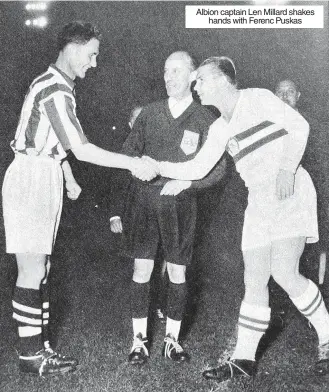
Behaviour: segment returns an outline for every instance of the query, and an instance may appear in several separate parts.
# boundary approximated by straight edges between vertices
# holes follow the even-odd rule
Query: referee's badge
[[[198,133],[187,130],[184,130],[184,132],[182,140],[180,146],[183,151],[186,155],[189,155],[195,153],[197,149],[200,135]]]
[[[235,154],[239,153],[240,149],[238,140],[234,137],[232,137],[232,139],[231,137],[227,143],[226,148],[226,149],[228,153],[232,156],[237,155]]]

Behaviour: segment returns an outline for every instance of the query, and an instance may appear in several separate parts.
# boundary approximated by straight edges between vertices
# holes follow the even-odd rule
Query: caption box
[[[189,5],[185,7],[185,27],[188,28],[277,28],[323,28],[324,24],[323,9],[323,5],[306,5],[286,6],[282,5],[262,6],[241,6],[237,5],[231,6],[205,6]]]

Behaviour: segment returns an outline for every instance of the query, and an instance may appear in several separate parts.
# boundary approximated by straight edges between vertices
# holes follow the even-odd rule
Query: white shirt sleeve
[[[267,90],[261,90],[264,96],[261,102],[264,108],[269,115],[271,121],[282,124],[283,127],[289,134],[284,138],[285,142],[280,165],[280,169],[290,171],[295,173],[303,155],[307,143],[309,132],[309,125],[307,122],[298,112],[282,101],[271,92]]]

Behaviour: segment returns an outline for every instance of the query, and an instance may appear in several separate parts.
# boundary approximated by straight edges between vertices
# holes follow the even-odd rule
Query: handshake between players
[[[149,181],[156,177],[160,174],[158,164],[157,166],[157,161],[145,156],[141,158],[136,157],[135,159],[134,166],[131,170],[131,172],[134,176],[143,181]]]

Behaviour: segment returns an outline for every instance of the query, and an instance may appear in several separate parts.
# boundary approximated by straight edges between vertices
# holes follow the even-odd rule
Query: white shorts
[[[6,249],[7,253],[24,253],[51,254],[56,236],[60,219],[62,209],[63,193],[63,174],[60,162],[50,158],[37,156],[37,157],[20,154],[16,154],[15,158],[9,167],[6,172],[2,189],[4,222],[6,238]]]
[[[299,167],[296,173],[294,193],[290,198],[283,200],[279,200],[275,193],[275,182],[270,185],[256,187],[255,189],[249,189],[248,204],[245,213],[241,250],[246,250],[270,245],[272,241],[301,236],[306,238],[306,242],[311,243],[317,242],[319,238],[318,232],[317,209],[317,201],[315,188],[309,175],[303,167]]]

